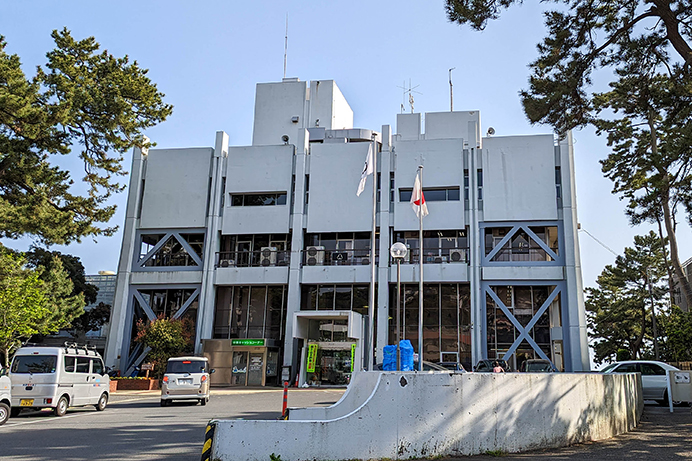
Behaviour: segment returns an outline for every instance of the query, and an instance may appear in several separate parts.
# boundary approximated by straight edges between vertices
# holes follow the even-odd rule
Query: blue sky
[[[334,78],[353,109],[355,127],[379,130],[384,123],[394,126],[402,101],[401,86],[410,82],[422,94],[415,94],[415,112],[449,111],[448,69],[453,67],[454,103],[455,110],[481,110],[482,133],[494,126],[497,136],[552,132],[549,126],[530,126],[521,108],[518,92],[527,85],[528,65],[537,55],[535,47],[544,35],[541,10],[545,5],[531,2],[504,12],[500,20],[489,24],[481,33],[446,22],[443,1],[391,0],[335,2],[314,2],[257,0],[250,2],[129,1],[107,2],[81,1],[0,1],[0,33],[8,43],[6,51],[20,55],[26,73],[33,76],[36,66],[45,63],[45,53],[53,47],[50,31],[67,27],[76,39],[94,36],[103,48],[117,56],[126,55],[139,62],[175,109],[169,120],[145,133],[160,147],[213,146],[216,130],[227,131],[232,145],[251,144],[255,84],[282,79],[286,14],[289,22],[287,76],[305,80]],[[649,232],[646,226],[630,227],[623,212],[624,204],[610,193],[611,183],[601,175],[599,161],[609,153],[605,142],[589,129],[575,132],[575,155],[579,220],[583,228],[617,253],[633,243],[633,235]],[[117,269],[122,234],[57,249],[80,257],[88,273]],[[614,255],[581,231],[580,238],[584,285],[591,286],[605,265],[613,263]],[[692,256],[692,241],[690,228],[683,224],[677,230],[682,261]],[[121,194],[112,201],[120,207],[111,224],[122,225],[126,195]],[[73,168],[77,180],[82,166],[63,158],[60,163]],[[4,242],[14,248],[26,248],[27,242]],[[128,152],[125,163],[129,169],[132,154]]]

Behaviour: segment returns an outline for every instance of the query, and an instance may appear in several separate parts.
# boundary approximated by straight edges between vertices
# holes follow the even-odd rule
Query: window
[[[101,375],[104,374],[104,368],[102,360],[97,358],[93,358],[91,359],[92,365],[92,373]]]
[[[238,194],[231,194],[231,206],[265,206],[286,205],[287,201],[287,192],[277,192],[275,193]]]
[[[140,238],[140,247],[139,264],[143,267],[175,267],[198,266],[203,257],[204,242],[205,234],[201,232],[180,234],[173,232],[166,234],[142,234]],[[192,250],[192,252],[188,252],[183,242],[187,244]],[[154,248],[158,249],[153,253]]]
[[[617,368],[616,368],[614,372],[619,373],[624,373],[637,372],[639,371],[637,365],[637,364],[632,363],[630,364],[625,364],[621,365]]]
[[[555,169],[555,174],[556,194],[557,202],[558,206],[561,206],[562,193],[561,174],[561,170],[560,166],[556,166]]]
[[[15,357],[12,363],[11,372],[16,374],[37,373],[55,373],[57,361],[57,356],[49,355],[30,355],[28,356],[15,356]]]
[[[465,202],[469,202],[469,189],[470,185],[469,170],[465,168],[464,173],[464,198]]]
[[[666,375],[666,371],[660,366],[656,364],[650,363],[640,363],[640,369],[642,375],[654,375],[661,376]]]
[[[89,373],[89,371],[90,359],[86,357],[77,357],[76,366],[76,372],[79,373]]]
[[[218,287],[215,311],[213,338],[218,339],[241,338],[263,338],[281,341],[285,330],[287,294],[287,286],[275,285],[277,286],[246,286]]]
[[[477,170],[477,180],[478,194],[478,198],[479,202],[482,202],[483,198],[483,173],[482,169],[478,169],[480,170]]]
[[[76,359],[75,357],[71,357],[65,356],[64,359],[64,367],[66,372],[75,372],[76,363]]]
[[[423,188],[423,192],[426,202],[445,201],[460,201],[460,187],[449,187],[447,188]],[[412,188],[402,189],[399,188],[400,202],[409,202],[411,198],[412,192]]]

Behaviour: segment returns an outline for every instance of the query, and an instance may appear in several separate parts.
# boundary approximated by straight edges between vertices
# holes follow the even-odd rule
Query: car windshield
[[[207,373],[207,362],[200,360],[176,360],[174,361],[168,361],[167,366],[166,373]]]
[[[15,356],[11,368],[11,373],[17,374],[38,373],[55,373],[56,370],[57,356],[51,355],[29,355],[25,356]]]
[[[617,363],[613,363],[600,370],[599,371],[599,372],[606,373],[611,371],[619,364]]]
[[[526,367],[526,371],[529,372],[534,372],[551,371],[552,369],[551,365],[549,363],[543,362],[529,362]]]

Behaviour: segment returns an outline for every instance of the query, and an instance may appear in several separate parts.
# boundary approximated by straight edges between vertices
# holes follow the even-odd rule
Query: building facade
[[[369,363],[369,328],[374,329],[374,361],[381,362],[383,347],[396,341],[397,271],[388,249],[395,242],[405,243],[410,251],[401,265],[401,330],[418,351],[419,261],[423,260],[423,360],[460,362],[468,366],[483,358],[504,358],[514,368],[527,358],[546,358],[565,371],[589,370],[579,254],[571,136],[559,141],[552,135],[482,137],[479,111],[444,112],[397,115],[396,133],[387,124],[378,131],[353,128],[353,112],[333,80],[304,82],[286,79],[257,85],[252,146],[230,147],[227,134],[218,131],[213,148],[135,150],[106,361],[125,371],[144,359],[146,351],[132,342],[136,321],[162,317],[185,318],[194,326],[195,352],[208,355],[215,369],[213,384],[270,385],[289,379],[303,384],[338,385],[347,383],[351,372]],[[418,220],[409,203],[418,165],[423,165],[423,189],[430,214],[423,220],[423,249],[419,248]],[[373,208],[372,175],[362,196],[355,194],[369,148],[376,152],[376,235],[374,251],[371,247]],[[372,262],[375,266],[374,317],[370,323],[369,294]]]

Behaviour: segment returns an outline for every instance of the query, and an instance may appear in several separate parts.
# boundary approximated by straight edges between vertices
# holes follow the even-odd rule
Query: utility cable
[[[582,227],[580,227],[579,230],[584,232],[599,244],[607,250],[617,257],[619,255],[618,254],[598,239],[585,229]]]

